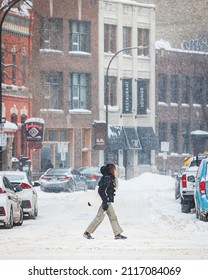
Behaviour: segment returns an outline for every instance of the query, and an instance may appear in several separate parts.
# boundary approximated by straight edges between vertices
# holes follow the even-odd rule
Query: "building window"
[[[1,65],[2,69],[2,83],[6,82],[5,81],[4,76],[6,72],[5,69],[6,68],[5,65],[5,51],[2,46],[2,55],[1,53],[2,57],[2,67]]]
[[[68,141],[69,141],[69,135],[68,130],[60,130],[60,134],[59,141],[63,142]]]
[[[177,123],[171,123],[171,132],[170,147],[170,151],[176,153],[178,152],[178,128]]]
[[[123,108],[122,112],[125,114],[132,113],[132,79],[123,79],[122,82],[123,99]]]
[[[182,126],[182,153],[188,153],[189,151],[189,124],[185,123],[183,123]]]
[[[183,76],[182,79],[182,103],[187,104],[189,104],[190,100],[190,78],[187,76]]]
[[[26,56],[26,52],[25,48],[23,48],[22,53],[22,81],[23,85],[25,85],[26,81],[27,71],[26,73],[27,60]]]
[[[194,77],[194,90],[193,99],[193,103],[198,104],[202,104],[203,96],[203,81],[204,83],[203,77]]]
[[[56,72],[50,73],[42,72],[42,77],[44,93],[44,107],[50,109],[61,109],[62,105],[62,73],[60,72]]]
[[[123,27],[123,47],[124,49],[127,48],[131,47],[131,28],[129,27]],[[131,49],[127,49],[123,51],[124,54],[131,55]]]
[[[12,146],[12,156],[16,157],[17,153],[17,135],[15,132],[14,137],[14,138]],[[11,116],[11,122],[17,124],[17,116],[14,112]]]
[[[24,124],[27,118],[27,116],[23,114],[22,116],[21,114],[21,155],[26,155],[26,135],[25,126]]]
[[[116,37],[117,39],[116,33],[116,29],[117,31],[116,25],[105,24],[104,27],[104,52],[107,52],[116,53]]]
[[[90,24],[89,22],[81,21],[69,21],[70,35],[70,51],[75,51],[90,52]]]
[[[71,73],[70,76],[69,95],[69,108],[72,109],[85,109],[89,110],[90,87],[90,75],[85,73]]]
[[[137,114],[140,115],[146,115],[147,113],[149,95],[149,80],[143,79],[138,79],[137,84]]]
[[[108,77],[108,105],[115,106],[117,105],[117,77],[109,76]],[[106,76],[105,77],[105,91],[107,88],[107,83],[106,85],[107,81]],[[107,104],[107,100],[104,100],[104,104],[106,105]],[[106,94],[105,96],[107,96]]]
[[[178,103],[178,94],[179,96],[178,92],[179,88],[178,77],[177,75],[171,75],[170,87],[171,97],[171,102],[176,103]]]
[[[45,144],[44,142],[43,147],[41,150],[41,171],[45,171],[48,160],[51,160],[55,168],[64,167],[69,167],[70,159],[70,149],[69,134],[69,130],[55,130],[47,129],[45,132]],[[65,143],[60,143],[63,142]],[[64,145],[64,150],[63,148]]]
[[[166,102],[166,98],[167,82],[167,76],[163,74],[159,74],[158,77],[158,101],[161,102]]]
[[[56,130],[48,130],[48,141],[58,141],[58,131]]]
[[[138,54],[139,56],[143,55],[144,56],[148,56],[149,54],[149,29],[146,29],[138,28],[138,46],[142,47],[140,48],[142,49],[138,49]]]
[[[41,33],[40,40],[40,48],[43,49],[47,49],[62,50],[63,36],[63,24],[62,19],[52,18],[44,18],[42,21]]]
[[[45,133],[45,141],[53,141],[64,142],[69,141],[69,134],[68,130],[55,130],[47,129]]]
[[[17,52],[15,50],[15,46],[14,49],[12,52],[12,81],[13,85],[16,85],[16,71],[17,67],[16,62],[16,58]]]
[[[159,144],[161,148],[161,142],[166,142],[167,140],[167,123],[163,122],[159,122]]]

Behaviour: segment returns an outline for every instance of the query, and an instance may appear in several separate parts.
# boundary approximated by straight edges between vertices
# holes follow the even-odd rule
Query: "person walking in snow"
[[[114,202],[114,198],[116,190],[116,166],[113,164],[107,164],[106,166],[102,166],[100,170],[102,175],[103,175],[101,179],[98,184],[99,185],[98,192],[102,200],[102,203],[98,210],[96,217],[94,219],[89,225],[84,233],[84,237],[88,239],[93,239],[92,234],[102,222],[105,216],[105,212],[107,214],[113,230],[115,237],[115,239],[126,239],[127,237],[121,234],[123,231],[118,222],[118,220],[113,207],[112,203]]]

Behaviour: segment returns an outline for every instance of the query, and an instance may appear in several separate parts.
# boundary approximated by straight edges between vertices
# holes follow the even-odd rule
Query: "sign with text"
[[[64,153],[68,153],[68,142],[58,142],[58,153],[62,153],[60,154]]]
[[[123,113],[132,113],[132,79],[123,79],[122,82],[123,98]]]
[[[161,142],[161,151],[164,152],[169,152],[169,142]]]
[[[43,141],[44,131],[44,121],[42,119],[38,118],[29,118],[31,119],[27,119],[24,124],[25,128],[26,137],[27,141]]]
[[[103,150],[105,149],[105,145],[106,141],[105,142],[106,136],[106,123],[104,122],[94,122],[93,125],[93,149],[99,150]]]
[[[147,96],[148,84],[148,80],[139,79],[137,82],[137,114],[142,115],[146,115],[147,107]]]

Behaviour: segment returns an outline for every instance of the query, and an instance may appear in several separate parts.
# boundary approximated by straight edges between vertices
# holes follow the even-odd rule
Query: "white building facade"
[[[141,4],[136,1],[124,0],[104,0],[99,2],[99,14],[98,19],[99,33],[98,45],[99,49],[98,53],[99,57],[99,116],[101,121],[106,121],[106,105],[107,103],[105,98],[108,93],[108,110],[107,114],[108,130],[108,160],[118,165],[119,176],[128,179],[138,175],[146,171],[156,172],[155,161],[155,151],[157,148],[157,140],[154,132],[155,130],[155,43],[155,6],[150,4]],[[100,150],[100,162],[104,162],[104,152]]]

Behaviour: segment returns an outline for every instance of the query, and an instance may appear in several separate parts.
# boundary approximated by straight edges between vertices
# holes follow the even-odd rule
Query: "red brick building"
[[[11,9],[5,18],[2,30],[2,109],[2,117],[5,117],[8,123],[10,122],[14,123],[17,127],[13,131],[12,141],[8,138],[8,144],[6,148],[3,148],[3,169],[11,168],[11,156],[18,158],[22,156],[30,156],[30,152],[27,146],[23,129],[22,129],[24,121],[32,116],[32,99],[28,88],[30,80],[29,71],[30,59],[32,44],[31,46],[32,22],[32,12],[30,8],[24,4],[23,10],[18,10],[15,8]],[[5,124],[5,132],[7,133],[8,124]]]
[[[177,171],[181,168],[185,157],[208,151],[208,142],[206,132],[208,128],[208,113],[207,109],[208,99],[208,86],[207,82],[208,78],[207,68],[208,58],[208,53],[204,52],[188,51],[170,48],[172,47],[163,41],[157,42],[156,59],[156,131],[161,148],[161,142],[169,142],[169,150],[167,154],[167,159],[164,159],[161,150],[157,156],[157,168],[162,172],[164,168],[164,160],[166,165],[165,167],[166,171],[171,170],[172,172]]]
[[[42,118],[45,122],[45,137],[42,149],[33,153],[33,169],[37,171],[45,171],[47,160],[50,159],[56,168],[60,165],[77,167],[98,164],[97,152],[91,149],[92,135],[91,130],[94,120],[98,119],[98,49],[97,45],[98,31],[98,1],[85,0],[79,1],[75,0],[67,1],[60,0],[46,1],[38,0],[34,2],[34,23],[33,42],[32,65],[33,81],[31,89],[33,97],[33,116]]]

